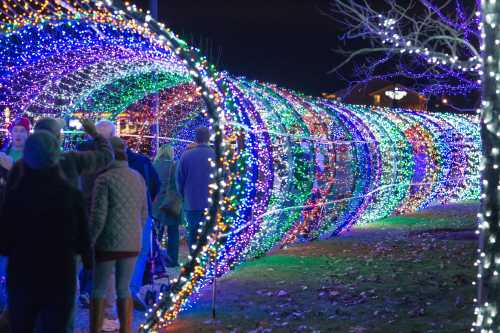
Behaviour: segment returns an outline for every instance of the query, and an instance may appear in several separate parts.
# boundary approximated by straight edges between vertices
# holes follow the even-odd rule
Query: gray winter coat
[[[129,168],[127,161],[113,161],[108,169],[97,177],[94,188],[91,213],[91,240],[95,247],[96,252],[139,252],[141,248],[142,228],[148,216],[148,207],[145,182],[142,176],[136,171]]]

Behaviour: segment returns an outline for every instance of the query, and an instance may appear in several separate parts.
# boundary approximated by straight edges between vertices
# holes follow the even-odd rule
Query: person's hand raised
[[[85,132],[89,135],[94,138],[95,137],[98,135],[94,122],[92,120],[85,118],[84,118],[80,120],[80,121]]]

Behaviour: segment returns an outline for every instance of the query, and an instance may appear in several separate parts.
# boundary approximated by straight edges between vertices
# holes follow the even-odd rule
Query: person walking
[[[80,183],[80,176],[93,175],[106,168],[114,160],[113,152],[107,139],[98,133],[94,124],[90,119],[80,119],[81,123],[85,132],[95,141],[95,151],[89,151],[80,152],[72,151],[61,153],[59,164],[63,174],[66,179],[73,187],[78,188]],[[63,139],[62,133],[64,126],[64,121],[60,119],[50,118],[42,118],[35,123],[34,132],[41,131],[47,131],[57,138],[60,146]],[[15,176],[18,172],[16,163],[10,173]],[[69,330],[73,330],[74,320],[71,320]],[[72,312],[74,315],[74,308]]]
[[[70,184],[78,189],[80,181],[80,176],[95,174],[104,169],[113,161],[113,152],[109,144],[108,140],[98,133],[94,124],[91,120],[86,119],[82,119],[81,122],[85,132],[93,138],[95,142],[95,150],[79,152],[73,151],[62,153],[60,159],[60,166],[64,175]],[[51,133],[58,139],[60,144],[62,140],[61,132],[64,126],[61,120],[52,118],[42,118],[35,124],[34,131],[44,130]]]
[[[87,205],[90,211],[91,206],[93,187],[94,189],[94,183],[98,173],[104,170],[99,170],[95,173],[91,174],[86,174],[81,177],[81,182],[80,187],[82,191]],[[95,123],[95,129],[98,135],[102,138],[109,140],[115,136],[115,126],[112,121],[106,120],[101,120]],[[94,138],[90,138],[89,140],[84,141],[76,146],[76,150],[80,152],[92,152],[98,150],[99,144],[98,140]]]
[[[208,145],[210,134],[208,128],[204,127],[196,128],[195,137],[196,146],[184,152],[181,157],[177,168],[176,177],[176,184],[178,192],[183,199],[183,209],[187,221],[188,231],[188,242],[190,254],[194,251],[193,247],[196,243],[197,230],[202,219],[205,211],[208,207],[208,189],[210,181],[210,174],[214,172],[210,165],[210,160],[214,162],[216,158],[214,150]]]
[[[148,214],[148,207],[145,181],[138,172],[130,168],[127,161],[126,147],[121,139],[114,137],[110,139],[115,155],[115,160],[107,170],[103,172],[96,178],[92,202],[90,225],[92,244],[95,244],[95,253],[96,263],[94,273],[90,317],[90,333],[100,333],[104,315],[105,299],[108,288],[108,282],[114,271],[117,300],[118,315],[120,323],[120,333],[131,333],[132,311],[133,306],[130,289],[130,281],[141,246],[142,238],[142,230]]]
[[[79,295],[78,299],[80,304],[83,308],[90,308],[90,297],[92,289],[92,278],[93,272],[82,268],[79,273]],[[107,305],[102,330],[106,332],[116,331],[119,327],[119,321],[113,318],[111,306],[114,304],[114,290],[111,284],[108,296]],[[92,202],[92,196],[95,180],[98,174],[98,173],[94,174],[86,174],[81,177],[80,188],[83,194],[88,212],[90,213]],[[111,139],[115,134],[115,127],[113,122],[104,119],[99,121],[95,124],[96,130],[99,135],[107,140]],[[98,142],[93,138],[91,138],[77,145],[76,150],[82,152],[95,151],[98,147]]]
[[[167,234],[168,238],[167,243],[168,267],[175,267],[179,266],[179,227],[181,219],[180,209],[181,207],[181,199],[176,190],[175,174],[176,170],[176,163],[173,154],[173,149],[171,145],[163,145],[160,148],[154,163],[154,167],[160,178],[161,186],[159,193],[153,205],[153,215],[162,227],[167,227]]]
[[[3,200],[3,198],[7,181],[7,177],[9,172],[17,161],[22,158],[24,147],[30,131],[30,123],[29,119],[25,117],[21,117],[12,122],[10,126],[10,143],[0,150],[0,207]],[[0,322],[5,321],[6,313],[4,313],[7,301],[6,296],[6,276],[7,258],[0,256]]]
[[[36,325],[41,332],[62,333],[70,333],[76,292],[76,257],[81,254],[85,267],[92,269],[92,254],[90,238],[82,195],[77,189],[69,184],[62,174],[59,163],[61,156],[58,139],[46,131],[38,131],[26,139],[23,157],[16,165],[18,173],[10,175],[6,190],[5,201],[0,211],[0,254],[8,256],[8,272],[7,276],[9,319],[12,332],[19,333],[32,333]]]
[[[0,204],[2,199],[3,190],[7,181],[7,175],[17,161],[22,158],[25,143],[30,132],[30,127],[31,127],[29,119],[25,117],[22,117],[15,120],[10,126],[10,142],[4,148],[0,150]]]
[[[147,189],[148,214],[143,231],[142,238],[142,245],[141,250],[137,259],[136,265],[130,285],[135,309],[139,311],[146,311],[146,306],[139,296],[140,288],[142,287],[144,274],[149,254],[151,250],[151,243],[153,228],[153,215],[152,202],[155,200],[161,186],[160,179],[152,163],[149,158],[139,153],[134,152],[129,148],[127,148],[127,156],[130,168],[136,170],[144,179]]]
[[[24,146],[28,137],[30,130],[31,125],[29,119],[25,117],[22,117],[15,120],[10,126],[10,137],[11,139],[9,143],[5,148],[1,150],[0,159],[0,166],[7,171],[10,170],[14,163],[21,159],[23,154]],[[10,159],[6,159],[7,156]]]
[[[139,293],[142,286],[143,278],[150,248],[150,241],[152,230],[152,201],[155,199],[160,187],[160,179],[148,157],[134,152],[127,147],[127,156],[129,167],[139,172],[145,181],[147,189],[148,207],[148,215],[143,230],[142,247],[136,262],[136,267],[132,276],[131,285],[132,297],[135,309],[141,311],[146,311],[146,306],[140,298]],[[96,130],[102,138],[110,139],[116,135],[116,128],[113,122],[106,120],[102,120],[96,123]],[[82,271],[80,275],[80,285],[81,287],[80,302],[84,305],[86,298],[86,291],[90,288],[91,283],[88,272]],[[89,202],[95,179],[95,175],[89,175],[82,178],[82,191]],[[78,149],[82,151],[91,151],[97,149],[97,144],[96,140],[88,140],[80,145]],[[105,319],[105,326],[113,327],[113,321]]]

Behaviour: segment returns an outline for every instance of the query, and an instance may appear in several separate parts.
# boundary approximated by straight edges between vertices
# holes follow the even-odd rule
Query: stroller
[[[159,292],[165,294],[169,292],[171,288],[170,281],[170,277],[167,271],[168,263],[173,261],[168,255],[166,249],[166,238],[164,237],[165,229],[154,219],[152,231],[150,235],[150,251],[143,279],[143,285],[148,287],[147,288],[144,299],[145,304],[150,307],[157,301]]]

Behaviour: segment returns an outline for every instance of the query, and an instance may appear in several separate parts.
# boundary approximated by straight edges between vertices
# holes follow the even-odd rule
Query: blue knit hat
[[[38,170],[49,168],[54,166],[59,162],[60,156],[60,151],[59,142],[55,136],[51,134],[51,132],[43,130],[39,130],[29,136],[24,147],[23,158],[24,163],[31,169]]]

